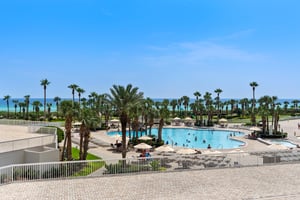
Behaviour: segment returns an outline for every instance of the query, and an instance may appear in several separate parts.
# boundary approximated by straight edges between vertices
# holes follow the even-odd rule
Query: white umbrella
[[[153,138],[145,135],[138,138],[140,140],[152,140]]]
[[[176,120],[181,120],[181,118],[177,117],[176,117],[172,120],[178,121]]]
[[[229,121],[227,119],[223,118],[222,117],[219,121],[219,123],[227,123]]]
[[[182,154],[193,154],[197,153],[194,149],[184,148],[180,149],[175,153]]]
[[[187,117],[183,120],[188,121],[192,121],[193,119],[189,117]]]
[[[110,121],[110,122],[114,123],[118,123],[121,122],[117,119],[113,119],[111,120]]]
[[[171,147],[168,145],[163,145],[161,146],[156,148],[155,151],[162,152],[174,152],[175,150]]]
[[[153,147],[145,143],[141,143],[134,146],[135,149],[150,149]]]

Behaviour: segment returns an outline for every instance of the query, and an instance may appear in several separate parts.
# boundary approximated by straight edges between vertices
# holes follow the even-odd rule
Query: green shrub
[[[153,171],[158,171],[160,167],[160,162],[158,160],[154,160],[150,163],[150,167],[151,166]]]

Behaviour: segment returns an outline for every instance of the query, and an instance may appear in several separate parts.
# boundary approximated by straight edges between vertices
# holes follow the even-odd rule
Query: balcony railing
[[[300,151],[294,151],[277,151],[255,152],[245,153],[247,152],[208,154],[180,155],[172,154],[174,155],[155,157],[118,159],[114,160],[100,160],[78,161],[52,162],[45,163],[17,164],[0,168],[0,184],[11,183],[17,181],[26,181],[37,180],[56,179],[95,176],[110,176],[124,174],[129,175],[143,173],[159,173],[186,170],[198,170],[241,167],[258,166],[274,164],[295,163],[300,163]]]

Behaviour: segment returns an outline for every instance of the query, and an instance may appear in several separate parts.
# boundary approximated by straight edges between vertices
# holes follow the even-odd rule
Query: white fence
[[[74,161],[56,162],[27,164],[20,164],[12,165],[0,168],[0,184],[11,183],[17,181],[43,180],[48,179],[55,179],[81,177],[94,176],[102,177],[101,176],[126,174],[128,175],[142,173],[159,173],[176,171],[181,170],[201,170],[210,169],[255,166],[268,165],[273,164],[296,163],[300,163],[300,151],[278,151],[274,152],[269,151],[265,152],[256,152],[244,153],[246,152],[222,154],[224,153],[212,154],[179,155],[155,157],[141,158],[137,158],[110,160]]]

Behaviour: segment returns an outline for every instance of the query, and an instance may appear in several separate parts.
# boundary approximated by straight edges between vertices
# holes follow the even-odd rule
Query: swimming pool
[[[295,148],[298,146],[286,140],[280,139],[267,139],[269,140],[265,140],[267,141],[274,144],[280,144],[290,148]]]
[[[193,148],[200,148],[204,149],[208,147],[208,145],[215,149],[226,149],[237,148],[244,145],[245,143],[240,141],[231,139],[230,136],[240,136],[244,135],[244,133],[233,131],[220,130],[200,129],[178,128],[164,128],[162,134],[162,139],[170,145]],[[151,134],[157,136],[158,129],[152,129]],[[107,132],[111,136],[116,134],[120,134],[120,132]]]

